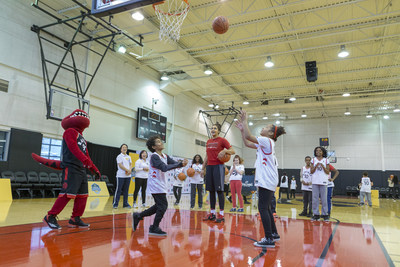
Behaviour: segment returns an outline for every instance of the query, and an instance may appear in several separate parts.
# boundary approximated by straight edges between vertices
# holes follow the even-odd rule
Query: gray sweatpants
[[[320,215],[319,208],[319,200],[321,199],[322,208],[321,211],[321,215],[327,215],[328,210],[327,199],[327,186],[325,185],[321,185],[313,184],[312,187],[312,206],[313,214],[316,215]]]
[[[369,192],[366,192],[360,191],[360,204],[364,204],[364,199],[366,198],[368,202],[368,205],[371,206],[372,206],[371,196],[371,192],[367,193]]]

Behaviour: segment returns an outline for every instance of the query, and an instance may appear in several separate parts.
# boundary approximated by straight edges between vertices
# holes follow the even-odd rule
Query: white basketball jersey
[[[326,185],[328,184],[328,180],[329,174],[326,174],[321,166],[318,166],[315,171],[312,175],[312,182],[313,184],[322,185]],[[312,166],[316,166],[319,162],[320,163],[326,168],[326,167],[329,163],[329,161],[327,158],[323,158],[320,160],[319,160],[315,157],[314,157],[311,162],[314,165]]]
[[[302,181],[307,182],[305,183],[310,183],[312,181],[311,174],[311,166],[310,168],[306,168],[304,165],[302,168]],[[312,185],[303,185],[303,183],[302,182],[301,190],[306,191],[312,191]]]
[[[256,138],[258,142],[257,149],[256,170],[255,177],[255,186],[264,188],[273,191],[275,191],[279,181],[278,172],[278,164],[277,160],[275,156],[275,152],[274,148],[276,143],[271,139],[266,137],[261,136]]]
[[[365,192],[370,193],[371,191],[371,182],[369,177],[362,177],[361,181],[361,185],[360,192]]]
[[[150,164],[149,170],[148,183],[148,189],[151,194],[160,193],[167,193],[166,177],[166,173],[161,171],[161,170],[155,168]],[[158,153],[153,153],[152,156],[155,155],[159,157],[163,163],[167,164],[167,155],[164,154],[163,153],[161,157]]]

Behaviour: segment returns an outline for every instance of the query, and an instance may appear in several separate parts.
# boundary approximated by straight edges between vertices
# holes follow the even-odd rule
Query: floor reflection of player
[[[314,256],[313,259],[314,266],[316,265],[325,247],[328,243],[330,237],[332,233],[332,223],[319,223],[313,225],[312,236],[313,243],[312,244],[313,248],[312,248]],[[325,256],[323,260],[324,266],[331,266],[335,265],[336,257],[335,246],[334,248],[335,242],[332,241],[329,247],[329,250]],[[339,236],[339,230],[337,230],[335,235]]]
[[[231,229],[230,227],[231,234],[229,237],[229,251],[231,262],[231,266],[238,266],[244,259],[244,255],[242,251],[242,239],[243,241],[242,232],[243,224],[244,220],[244,216],[239,216],[235,215],[237,216],[231,216]]]
[[[199,264],[203,262],[202,259],[204,254],[203,253],[203,249],[202,226],[200,214],[197,213],[193,211],[190,211],[190,220],[188,240],[184,247],[187,252],[192,265]]]
[[[115,214],[113,214],[113,233],[111,243],[111,250],[109,258],[109,262],[111,266],[115,266],[127,261],[128,251],[128,240],[127,236],[126,227],[130,224],[128,218],[132,216],[127,212],[125,217],[122,221],[120,218],[121,217],[115,218]]]
[[[204,252],[204,266],[224,266],[224,256],[221,252],[224,248],[225,239],[223,231],[224,231],[224,224],[216,224],[212,222],[205,223],[208,227],[209,235],[208,243]]]
[[[362,231],[367,244],[369,245],[372,243],[372,239],[374,238],[373,219],[373,210],[371,209],[366,209],[362,208],[361,211],[361,215]]]
[[[313,224],[309,221],[303,221],[304,225],[303,233],[304,235],[303,248],[303,252],[304,266],[308,267],[309,266],[315,266],[314,258],[313,253]]]
[[[162,242],[166,242],[166,239],[158,238],[152,238],[146,241],[142,239],[134,236],[131,240],[130,249],[130,259],[129,263],[125,263],[125,266],[137,266],[144,267],[142,266],[151,267],[151,266],[158,267],[166,265],[163,254],[161,251],[161,247],[163,246]],[[165,243],[164,246],[168,246]]]
[[[48,251],[49,256],[53,266],[82,266],[83,260],[83,252],[82,239],[78,238],[73,234],[67,235],[58,235],[58,232],[51,231],[41,237],[41,241],[42,240],[45,246]]]

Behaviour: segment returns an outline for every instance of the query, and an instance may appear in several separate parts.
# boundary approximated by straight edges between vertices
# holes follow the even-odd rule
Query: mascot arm
[[[86,155],[90,160],[92,163],[92,164],[93,165],[89,166],[89,170],[93,173],[95,174],[96,178],[96,179],[100,179],[101,175],[100,171],[98,169],[94,163],[92,162],[90,157],[89,155],[88,148],[86,151]]]
[[[82,162],[84,166],[90,169],[90,168],[93,164],[93,163],[90,158],[85,155],[79,148],[77,143],[77,139],[79,134],[75,129],[70,128],[64,131],[63,137],[68,147],[68,148],[75,157]]]

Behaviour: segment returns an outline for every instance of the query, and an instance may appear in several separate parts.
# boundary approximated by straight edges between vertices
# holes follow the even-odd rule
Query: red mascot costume
[[[74,205],[72,215],[68,225],[70,227],[88,228],[90,225],[83,222],[80,218],[83,214],[85,209],[88,195],[88,184],[85,167],[87,168],[97,176],[101,176],[99,171],[90,158],[87,148],[87,144],[82,135],[84,129],[88,127],[90,123],[88,114],[84,110],[77,109],[62,120],[61,124],[65,131],[63,135],[62,150],[62,161],[46,159],[41,157],[36,154],[32,153],[33,159],[51,168],[58,170],[62,170],[62,189],[52,208],[44,218],[44,222],[52,229],[62,229],[58,223],[56,217],[66,206],[70,199],[74,199]]]

